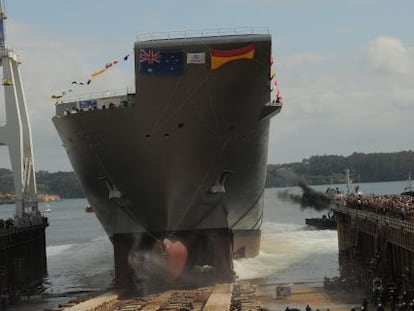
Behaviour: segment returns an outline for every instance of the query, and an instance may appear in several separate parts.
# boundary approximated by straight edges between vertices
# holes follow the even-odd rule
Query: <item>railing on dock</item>
[[[340,206],[335,206],[332,210],[360,218],[361,219],[365,219],[369,220],[378,224],[388,226],[397,229],[402,229],[410,233],[414,233],[414,223],[410,221],[403,220],[388,216],[384,215],[357,209]]]

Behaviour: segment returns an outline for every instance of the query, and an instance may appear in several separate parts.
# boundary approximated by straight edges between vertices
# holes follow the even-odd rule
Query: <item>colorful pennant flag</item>
[[[272,86],[270,89],[270,92],[276,91],[274,95],[274,99],[272,100],[273,102],[278,104],[281,106],[283,105],[282,101],[282,97],[279,89],[278,88],[278,80],[273,78],[277,77],[276,76],[276,71],[272,71],[272,65],[274,64],[273,57],[272,57],[270,61],[270,69],[272,72],[271,77],[270,75],[269,81],[273,80],[272,84],[271,82]]]
[[[92,77],[95,77],[105,72],[106,70],[106,68],[103,68],[103,69],[96,71],[91,74]]]
[[[63,98],[66,94],[66,91],[62,91],[60,95],[53,95],[52,94],[51,99],[59,99]],[[72,92],[72,90],[68,90],[68,92]]]
[[[119,62],[119,60],[112,60],[112,61],[105,64],[104,68],[94,72],[91,74],[91,78],[88,79],[86,83],[83,81],[72,81],[72,85],[82,85],[82,86],[91,84],[93,78],[103,73],[114,65],[118,64]],[[68,90],[61,93],[63,94],[57,95],[52,95],[51,98],[54,99],[60,99],[67,94],[65,93],[68,92],[72,92],[72,90],[70,89]],[[127,61],[129,56],[129,53],[122,58],[124,60],[122,61]]]
[[[275,102],[277,103],[281,103],[281,101],[282,97],[280,92],[281,91],[277,90],[275,98]]]
[[[254,59],[255,45],[251,44],[241,48],[230,50],[224,50],[212,49],[210,53],[211,61],[211,69],[214,70],[219,68],[225,64],[232,61],[242,59]]]
[[[140,49],[139,56],[139,72],[143,74],[173,75],[179,75],[183,73],[184,67],[184,52],[172,52],[156,51],[148,49]]]
[[[119,62],[115,60],[113,61],[112,61],[108,63],[105,65],[105,69],[107,69],[118,63]]]

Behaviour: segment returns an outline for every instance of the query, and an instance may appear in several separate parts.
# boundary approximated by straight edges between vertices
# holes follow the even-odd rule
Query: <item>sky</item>
[[[273,65],[284,105],[281,113],[271,120],[268,163],[276,164],[299,162],[314,155],[349,155],[355,152],[393,152],[413,149],[414,141],[410,128],[414,115],[414,19],[414,0],[226,0],[193,1],[175,0],[122,0],[118,1],[98,0],[41,0],[37,1],[19,0],[6,0],[6,45],[18,54],[22,63],[20,67],[32,131],[35,165],[35,170],[72,171],[71,165],[51,120],[56,108],[50,96],[71,88],[71,80],[87,80],[91,73],[99,69],[108,62],[133,52],[133,44],[139,34],[188,30],[251,27],[267,27],[272,36],[272,53],[275,61]],[[74,85],[72,95],[81,95],[109,90],[132,88],[134,84],[134,65],[131,59],[115,66],[95,80],[88,88]],[[0,151],[0,167],[10,167],[7,148],[3,146]],[[4,95],[0,93],[0,122],[4,123]]]

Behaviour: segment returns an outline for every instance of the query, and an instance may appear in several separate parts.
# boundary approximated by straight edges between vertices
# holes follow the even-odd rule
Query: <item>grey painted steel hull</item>
[[[279,112],[265,105],[270,102],[270,78],[271,40],[269,35],[248,35],[220,37],[137,42],[135,48],[136,59],[141,48],[155,48],[168,51],[178,49],[187,52],[209,52],[209,48],[228,49],[238,48],[248,43],[256,44],[254,60],[244,59],[233,61],[214,71],[210,70],[208,54],[206,64],[187,64],[183,74],[177,77],[139,74],[139,61],[136,61],[136,95],[132,97],[135,104],[125,108],[103,109],[55,116],[53,120],[75,171],[79,177],[88,199],[95,209],[96,215],[107,233],[111,238],[118,234],[137,234],[144,232],[159,237],[171,232],[202,230],[229,229],[235,232],[251,232],[259,240],[263,209],[263,195],[266,173],[269,123],[270,115]]]

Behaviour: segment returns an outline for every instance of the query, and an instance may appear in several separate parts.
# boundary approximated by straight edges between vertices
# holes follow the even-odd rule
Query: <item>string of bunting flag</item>
[[[185,53],[182,51],[155,51],[151,49],[140,49],[138,58],[139,62],[139,74],[172,75],[181,75],[184,71],[184,67],[185,57],[187,64],[203,64],[207,63],[206,52],[189,52]],[[245,59],[250,60],[254,59],[255,50],[256,48],[254,44],[250,44],[236,49],[225,50],[215,49],[210,49],[210,68],[213,72],[233,61]],[[92,73],[87,81],[72,81],[71,85],[78,85],[82,86],[89,85],[98,76],[104,73],[122,60],[127,61],[129,57],[129,53],[123,58],[111,61],[107,63],[100,69]],[[270,91],[275,93],[272,102],[281,103],[281,95],[276,77],[276,71],[272,69],[274,62],[272,57],[269,62],[271,73],[269,77],[270,85]],[[71,87],[57,95],[55,94],[51,96],[51,99],[58,100],[62,98],[68,93],[72,92]]]
[[[278,87],[278,81],[276,78],[276,72],[277,71],[273,70],[269,79],[271,82],[271,87],[270,91],[272,92],[275,90],[276,90],[274,100],[273,98],[273,102],[277,103],[281,103],[282,96]],[[270,65],[271,69],[272,69],[274,62],[273,58],[271,58],[270,63]]]
[[[117,64],[122,60],[123,61],[127,61],[129,57],[129,53],[122,58],[123,59],[113,60],[105,64],[104,68],[101,69],[96,71],[91,74],[89,79],[85,81],[72,81],[71,85],[78,85],[82,86],[86,85],[90,85],[93,80],[93,79],[102,74],[112,67]],[[71,92],[74,91],[70,88],[68,89],[63,91],[59,94],[57,95],[55,94],[51,95],[51,99],[59,99],[63,98],[66,94]]]

